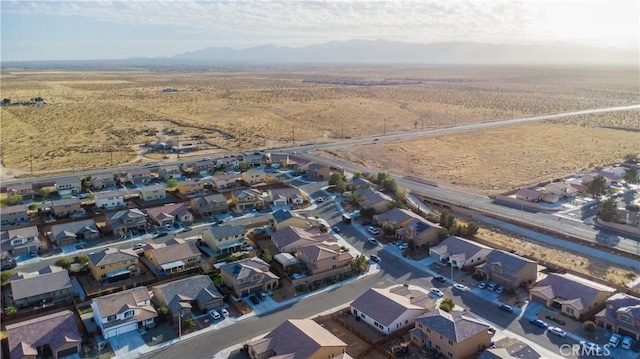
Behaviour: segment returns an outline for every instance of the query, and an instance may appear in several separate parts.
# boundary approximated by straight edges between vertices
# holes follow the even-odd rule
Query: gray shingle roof
[[[57,206],[64,206],[68,205],[79,204],[80,202],[81,201],[77,198],[72,198],[74,197],[71,198],[55,200],[52,200],[52,206],[56,207]]]
[[[269,271],[269,265],[261,259],[257,257],[253,257],[235,262],[229,263],[222,266],[220,270],[228,273],[232,277],[237,279],[241,279],[250,277],[257,274],[265,273]]]
[[[160,292],[168,303],[172,303],[177,298],[178,298],[177,302],[196,300],[203,304],[203,305],[212,300],[217,298],[222,299],[222,296],[217,289],[209,277],[205,275],[198,275],[152,287],[153,292]],[[179,309],[174,303],[173,308],[168,308],[173,311]]]
[[[195,242],[177,241],[173,243],[167,243],[167,246],[149,249],[155,257],[160,265],[169,263],[181,260],[185,260],[196,256],[200,256],[200,253]]]
[[[483,250],[490,251],[491,249],[490,247],[458,237],[454,236],[450,236],[438,245],[431,249],[441,254],[450,253],[452,256],[456,256],[457,259],[462,260],[473,257],[478,252]]]
[[[362,195],[364,199],[364,203],[369,206],[373,206],[380,202],[387,201],[391,202],[394,200],[389,196],[372,188],[366,188],[356,191],[356,194]]]
[[[615,292],[615,289],[604,285],[589,281],[583,278],[569,274],[559,274],[551,273],[534,287],[530,292],[541,293],[545,298],[552,299],[561,300],[567,303],[571,302],[576,309],[581,310],[589,306],[600,291],[604,291],[612,293]]]
[[[375,219],[380,222],[387,222],[391,223],[395,225],[406,221],[412,218],[417,219],[423,219],[420,216],[408,210],[404,209],[396,208],[387,211],[381,214],[374,216]]]
[[[273,218],[276,223],[280,223],[293,217],[293,214],[289,211],[281,209],[272,214]]]
[[[500,250],[492,250],[487,256],[486,264],[497,263],[503,268],[517,273],[522,268],[529,263],[536,263],[536,262],[522,257],[517,255],[513,254]]]
[[[123,291],[93,299],[97,306],[100,314],[103,318],[121,313],[129,309],[138,307],[137,303],[141,303],[150,300],[150,296],[147,288],[143,286],[124,291]]]
[[[87,219],[85,220],[65,223],[61,224],[53,225],[51,228],[51,237],[54,241],[58,241],[71,236],[77,236],[81,234],[86,234],[90,233],[93,234],[100,233],[94,219]]]
[[[24,299],[42,294],[55,292],[63,289],[72,288],[71,280],[67,271],[60,267],[48,266],[35,273],[28,273],[18,272],[11,277],[10,282],[13,298],[15,300]]]
[[[490,327],[467,312],[458,311],[446,312],[437,308],[418,318],[415,321],[437,333],[442,335],[456,343],[460,343],[471,337],[483,331],[487,331]]]
[[[225,238],[238,235],[244,235],[246,232],[246,227],[241,225],[225,225],[221,226],[212,226],[208,228],[215,239]]]
[[[101,266],[119,262],[136,258],[136,259],[140,257],[131,249],[121,249],[110,247],[102,250],[102,251],[94,253],[90,253],[88,256],[90,260],[94,266]]]
[[[37,353],[37,348],[47,344],[55,351],[63,345],[70,343],[81,343],[82,339],[76,324],[74,313],[68,310],[59,312],[12,324],[6,326],[10,355],[11,358],[35,357]]]
[[[395,320],[406,311],[410,309],[424,309],[421,307],[411,304],[409,299],[399,295],[392,293],[387,289],[371,288],[355,300],[350,306],[367,315],[379,323],[385,326],[389,326]]]

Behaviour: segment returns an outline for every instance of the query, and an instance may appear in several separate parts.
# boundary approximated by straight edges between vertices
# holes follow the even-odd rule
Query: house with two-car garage
[[[126,333],[138,330],[140,328],[147,328],[155,326],[155,319],[158,315],[156,311],[151,304],[151,298],[148,289],[143,286],[136,288],[93,299],[91,304],[94,320],[104,338],[108,339]]]

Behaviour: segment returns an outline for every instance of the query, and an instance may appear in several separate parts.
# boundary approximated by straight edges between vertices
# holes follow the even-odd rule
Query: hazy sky
[[[135,1],[19,1],[1,0],[1,60],[115,59],[142,56],[171,56],[179,53],[213,47],[241,48],[269,44],[297,47],[337,40],[362,39],[382,39],[424,43],[451,41],[469,41],[491,43],[545,43],[555,41],[570,42],[605,47],[639,48],[640,1],[556,1],[522,0],[518,1],[486,0],[357,1],[353,0],[321,1],[283,0],[269,1]]]

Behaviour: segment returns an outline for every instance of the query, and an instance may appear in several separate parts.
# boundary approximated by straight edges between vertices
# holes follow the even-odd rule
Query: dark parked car
[[[442,275],[438,275],[434,277],[435,280],[440,282],[444,282],[446,281],[444,277]]]
[[[530,322],[532,325],[545,329],[548,327],[547,323],[539,319],[531,319]]]
[[[260,304],[260,300],[255,296],[254,297],[253,295],[249,297],[250,301],[255,305]]]
[[[166,232],[160,232],[156,234],[155,233],[154,238],[158,238],[163,237],[169,234]]]
[[[1,268],[1,270],[6,270],[14,268],[18,265],[16,263],[13,259],[12,261],[9,261],[2,263]]]

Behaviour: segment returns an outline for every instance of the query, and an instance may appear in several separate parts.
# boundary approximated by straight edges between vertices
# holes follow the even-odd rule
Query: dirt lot
[[[415,176],[434,181],[446,187],[455,187],[488,195],[500,193],[526,185],[564,176],[596,166],[620,162],[627,153],[640,153],[639,132],[600,128],[599,125],[633,128],[640,131],[640,111],[627,112],[596,115],[555,123],[528,124],[432,138],[390,143],[373,144],[335,150],[324,153],[372,168],[384,169],[392,173]]]
[[[357,357],[361,353],[369,348],[369,344],[364,340],[343,326],[337,321],[327,316],[323,317],[319,317],[314,319],[317,323],[321,325],[335,336],[347,344],[347,353],[353,357]]]
[[[4,106],[0,109],[2,164],[10,169],[29,170],[32,162],[34,171],[45,170],[104,167],[136,160],[136,150],[132,145],[151,141],[196,142],[218,152],[231,152],[296,143],[320,141],[395,131],[403,131],[461,123],[507,118],[520,115],[558,112],[572,109],[626,104],[639,98],[638,69],[631,68],[501,67],[361,68],[352,67],[341,69],[296,69],[287,71],[203,70],[196,72],[160,72],[155,69],[128,71],[27,71],[5,68],[0,75],[4,97],[18,103],[41,95],[47,104],[43,106]],[[332,83],[326,84],[303,82],[310,79],[355,80],[408,79],[419,82],[411,85],[359,86]],[[180,137],[163,134],[170,129],[182,130]],[[162,92],[167,87],[175,88],[179,92]]]

